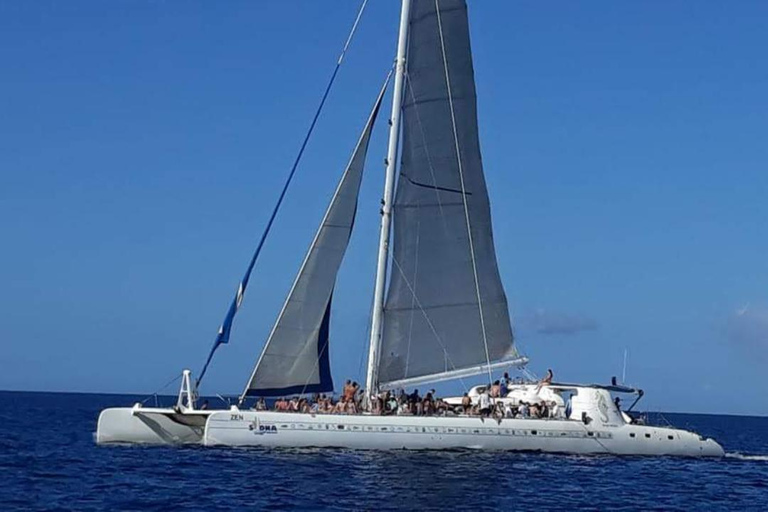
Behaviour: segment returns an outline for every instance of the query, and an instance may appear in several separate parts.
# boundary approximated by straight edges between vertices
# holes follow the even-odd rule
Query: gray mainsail
[[[361,180],[370,136],[389,78],[377,98],[376,103],[296,278],[244,392],[244,396],[278,396],[297,393],[329,392],[333,390],[329,359],[329,333],[331,298],[338,271],[347,248],[355,217]]]
[[[403,104],[403,123],[401,168],[395,197],[391,277],[385,306],[379,365],[379,384],[383,388],[481,373],[497,366],[522,362],[514,347],[507,302],[498,271],[492,234],[489,200],[483,173],[478,136],[475,87],[465,0],[414,0],[411,10],[406,82]]]

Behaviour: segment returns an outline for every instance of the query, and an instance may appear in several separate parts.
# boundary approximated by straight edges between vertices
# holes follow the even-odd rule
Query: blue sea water
[[[115,395],[0,392],[0,510],[232,510],[291,509],[314,510],[653,510],[768,510],[768,418],[681,414],[664,415],[671,423],[717,438],[729,454],[725,459],[717,460],[466,452],[372,452],[333,450],[278,450],[184,447],[97,446],[92,439],[99,411],[104,407],[130,405],[142,397]]]

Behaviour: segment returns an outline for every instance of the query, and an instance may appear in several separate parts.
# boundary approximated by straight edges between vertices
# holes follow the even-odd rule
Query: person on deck
[[[547,371],[547,375],[540,381],[540,386],[550,385],[552,383],[553,379],[553,373],[552,369],[548,369]]]
[[[413,413],[421,416],[421,399],[418,392],[418,389],[415,389],[408,397],[409,404]]]
[[[469,396],[467,392],[465,392],[463,397],[462,398],[462,406],[463,412],[464,414],[468,414],[471,412],[472,404],[471,398]]]
[[[493,398],[499,398],[500,394],[500,383],[498,380],[493,382],[493,383],[490,387],[490,397]]]
[[[486,417],[490,415],[491,409],[491,401],[489,393],[487,386],[480,395],[479,398],[479,409],[480,415]]]

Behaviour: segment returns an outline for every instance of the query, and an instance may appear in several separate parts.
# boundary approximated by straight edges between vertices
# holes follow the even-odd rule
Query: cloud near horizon
[[[540,308],[529,314],[525,315],[521,318],[521,325],[523,328],[530,329],[540,334],[549,335],[572,335],[587,331],[594,331],[598,329],[598,323],[594,319],[580,315],[571,314],[560,312],[550,311]]]

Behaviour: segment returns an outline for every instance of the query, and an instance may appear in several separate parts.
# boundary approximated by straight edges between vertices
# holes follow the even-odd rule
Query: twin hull
[[[97,443],[113,442],[166,444],[191,443],[213,446],[318,447],[335,447],[357,449],[472,449],[587,454],[704,456],[723,456],[723,450],[716,442],[691,432],[675,429],[625,424],[617,426],[589,425],[574,420],[502,419],[471,417],[436,417],[303,414],[265,411],[211,411],[203,427],[180,424],[179,419],[159,412],[136,413],[135,408],[106,409],[99,420]]]

